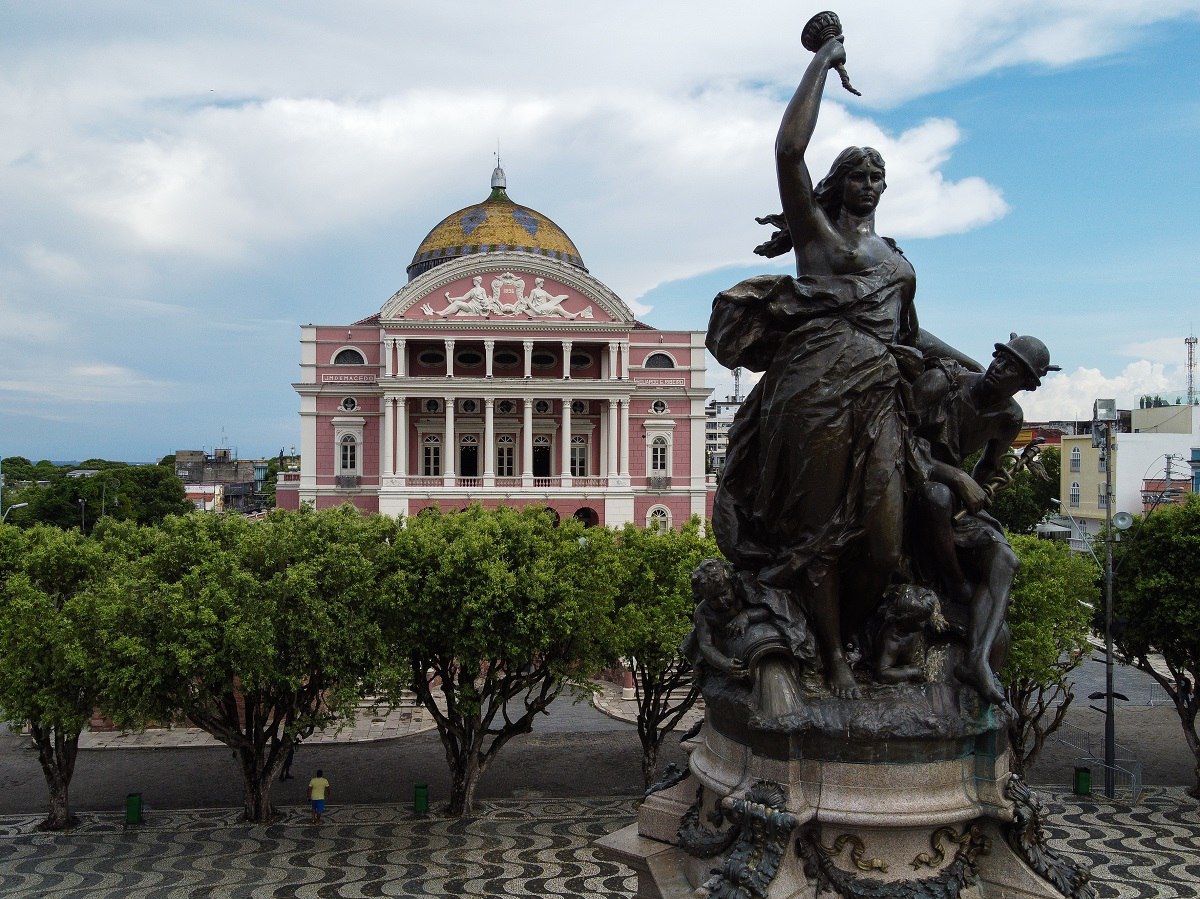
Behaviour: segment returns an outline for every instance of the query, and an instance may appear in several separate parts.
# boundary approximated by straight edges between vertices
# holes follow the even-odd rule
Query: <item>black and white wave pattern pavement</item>
[[[599,858],[594,841],[634,820],[632,800],[580,800],[484,801],[475,817],[460,819],[413,815],[405,806],[334,806],[321,828],[309,826],[307,809],[289,806],[271,826],[246,825],[237,810],[147,811],[145,824],[126,828],[119,814],[81,814],[81,825],[67,834],[37,834],[38,815],[0,817],[0,895],[7,899],[119,899],[322,899],[340,897],[451,897],[564,896],[579,899],[623,899],[634,895],[637,879],[627,867]],[[1177,789],[1149,789],[1135,807],[1079,798],[1062,791],[1038,790],[1046,812],[1046,830],[1055,849],[1092,866],[1092,881],[1100,899],[1192,899],[1200,896],[1200,805]]]
[[[637,880],[627,867],[597,858],[596,839],[631,822],[634,808],[630,800],[484,802],[478,815],[462,819],[416,816],[401,806],[335,806],[320,827],[309,826],[307,808],[284,808],[278,822],[263,827],[244,824],[236,810],[146,812],[144,825],[126,828],[120,815],[81,814],[81,825],[67,834],[38,834],[34,829],[41,816],[0,817],[0,896],[69,899],[225,899],[324,899],[328,897],[451,897],[559,896],[604,899],[632,896]]]

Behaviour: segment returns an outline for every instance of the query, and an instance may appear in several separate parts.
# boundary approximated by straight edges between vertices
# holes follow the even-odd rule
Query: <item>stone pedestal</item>
[[[863,699],[842,701],[810,691],[802,714],[770,722],[758,720],[736,691],[712,691],[701,735],[689,743],[689,771],[679,783],[650,795],[640,807],[637,823],[601,841],[603,848],[639,872],[639,899],[668,899],[697,896],[791,899],[892,897],[940,899],[1055,899],[1090,896],[1085,874],[1055,857],[1039,841],[1036,806],[1010,774],[1004,732],[990,708],[982,707],[973,692],[948,684],[873,688]],[[1039,875],[1026,859],[1047,870]]]

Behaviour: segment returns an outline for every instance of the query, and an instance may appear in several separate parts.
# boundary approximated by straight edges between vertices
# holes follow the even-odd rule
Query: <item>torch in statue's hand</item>
[[[826,11],[817,14],[810,19],[802,31],[801,40],[804,47],[814,53],[831,41],[842,41],[843,37],[841,24],[837,15],[831,11]],[[838,73],[844,88],[856,96],[862,96],[851,84],[843,62],[838,62],[833,66]]]

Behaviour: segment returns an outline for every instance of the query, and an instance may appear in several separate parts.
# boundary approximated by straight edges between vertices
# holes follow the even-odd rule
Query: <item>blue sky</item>
[[[0,6],[0,323],[0,455],[150,461],[177,449],[231,445],[244,457],[273,454],[298,442],[298,325],[346,322],[374,313],[399,286],[418,241],[442,216],[484,198],[498,140],[512,198],[552,217],[574,239],[588,266],[655,326],[703,329],[714,292],[750,274],[786,266],[751,254],[767,233],[752,218],[778,209],[771,152],[780,114],[809,57],[797,37],[811,10],[784,2],[755,4],[753,16],[727,2],[460,3],[449,11],[409,3],[48,3]],[[1127,406],[1146,391],[1174,398],[1186,389],[1184,338],[1196,327],[1200,190],[1193,170],[1200,125],[1200,2],[936,2],[918,11],[865,1],[839,4],[857,100],[831,81],[809,159],[817,175],[846,143],[876,145],[889,163],[878,229],[897,238],[918,270],[918,308],[923,326],[982,360],[1012,330],[1042,336],[1064,371],[1021,400],[1031,418],[1086,416],[1094,398],[1114,396]],[[716,396],[732,392],[731,378],[712,368]]]

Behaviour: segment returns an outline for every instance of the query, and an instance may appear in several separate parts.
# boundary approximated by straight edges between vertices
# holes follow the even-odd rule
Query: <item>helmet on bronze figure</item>
[[[1042,341],[1035,337],[1027,335],[1018,335],[1014,332],[1010,332],[1010,339],[1006,344],[995,343],[995,354],[1003,353],[1019,362],[1027,376],[1028,389],[1034,389],[1040,385],[1042,377],[1051,371],[1061,371],[1060,366],[1050,364],[1050,352]]]

